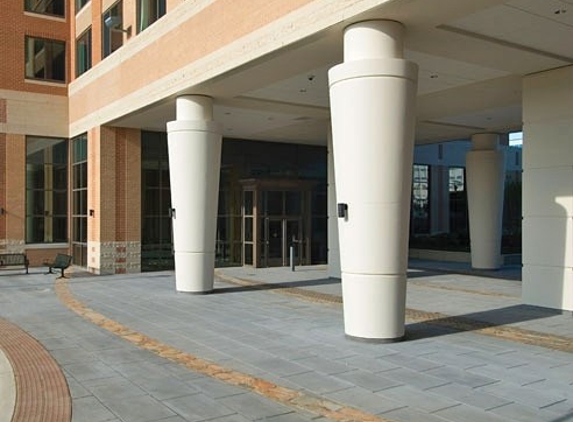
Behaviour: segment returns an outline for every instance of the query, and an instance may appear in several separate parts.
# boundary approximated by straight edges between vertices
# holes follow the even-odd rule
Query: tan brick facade
[[[68,59],[71,48],[69,40],[69,11],[66,12],[66,18],[57,18],[25,12],[24,7],[24,1],[7,1],[2,3],[2,15],[0,27],[0,56],[2,60],[2,66],[0,66],[0,89],[60,95],[66,96],[67,92],[66,84],[45,84],[25,79],[25,68],[24,64],[25,50],[25,36],[30,36],[57,40],[66,42],[66,55]],[[70,80],[70,72],[69,59],[66,70],[67,80]]]
[[[88,216],[88,264],[90,271],[97,273],[122,273],[139,272],[141,267],[141,164],[140,131],[127,129],[108,127],[93,128],[88,134],[88,208],[90,213],[93,209],[93,215]]]

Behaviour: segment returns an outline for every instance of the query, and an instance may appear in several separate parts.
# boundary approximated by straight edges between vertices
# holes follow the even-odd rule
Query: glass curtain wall
[[[168,152],[167,147],[167,137],[165,133],[155,132],[142,132],[141,138],[142,144],[142,241],[141,251],[142,255],[141,261],[142,271],[151,271],[169,269],[174,267],[172,240],[172,224],[170,214],[171,205]]]
[[[87,267],[87,232],[88,210],[87,200],[88,192],[88,143],[87,134],[84,134],[72,139],[72,243],[73,264],[83,267]]]
[[[26,243],[42,243],[67,242],[67,211],[68,203],[67,194],[68,142],[64,139],[60,139],[33,137],[27,137],[26,148]]]

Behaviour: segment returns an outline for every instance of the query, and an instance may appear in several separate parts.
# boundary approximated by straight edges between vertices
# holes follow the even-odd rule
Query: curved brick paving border
[[[16,400],[12,422],[69,422],[71,418],[71,398],[66,380],[61,370],[55,361],[39,342],[15,325],[0,318],[0,347],[4,352],[12,367],[14,374],[16,389]]]
[[[334,421],[345,422],[392,422],[387,419],[367,413],[361,410],[349,407],[325,398],[315,396],[296,390],[278,385],[251,375],[227,368],[165,344],[133,330],[91,309],[74,297],[69,288],[68,280],[61,278],[56,281],[56,293],[64,305],[85,319],[141,348],[152,352],[159,356],[181,365],[188,369],[234,386],[241,387],[282,404],[307,411]]]
[[[459,331],[469,331],[484,335],[560,351],[573,353],[573,340],[569,337],[554,335],[531,330],[479,321],[465,317],[451,316],[437,312],[430,312],[406,308],[406,315],[407,323],[423,323],[447,328]],[[254,280],[232,277],[215,270],[216,276],[224,281],[232,284],[264,290],[296,297],[318,303],[342,304],[342,298],[337,295],[322,293],[296,287],[292,287],[279,283],[263,283]]]

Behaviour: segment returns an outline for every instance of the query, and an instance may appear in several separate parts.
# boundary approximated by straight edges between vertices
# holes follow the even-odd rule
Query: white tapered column
[[[499,134],[489,133],[472,135],[472,150],[466,154],[466,169],[471,253],[472,267],[478,269],[497,269],[502,265],[501,246],[503,205],[505,174],[505,150],[499,147]]]
[[[176,98],[176,120],[167,124],[172,206],[174,210],[173,229],[176,286],[177,292],[206,293],[213,290],[216,224],[222,137],[220,128],[212,119],[213,110],[212,99],[208,97],[190,95]]]
[[[408,236],[415,119],[415,102],[417,79],[417,65],[403,59],[403,25],[392,21],[367,21],[348,26],[344,34],[344,63],[334,67],[329,72],[331,111],[335,168],[336,195],[343,215],[338,218],[341,261],[345,331],[347,336],[370,341],[394,341],[403,337],[405,329],[405,308]]]

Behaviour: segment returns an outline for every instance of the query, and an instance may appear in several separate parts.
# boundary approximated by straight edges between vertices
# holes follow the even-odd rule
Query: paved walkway
[[[510,277],[503,279],[441,272],[439,268],[425,269],[421,262],[409,273],[407,342],[379,345],[349,341],[343,336],[340,282],[327,279],[324,267],[255,270],[247,268],[219,269],[215,294],[203,296],[175,294],[173,272],[99,277],[77,277],[55,284],[54,277],[37,274],[26,276],[4,272],[0,277],[0,318],[13,322],[38,340],[63,370],[72,399],[72,421],[166,421],[309,421],[313,420],[444,421],[573,421],[573,353],[567,351],[573,342],[573,315],[519,304],[520,282]],[[466,325],[443,324],[451,315]]]

